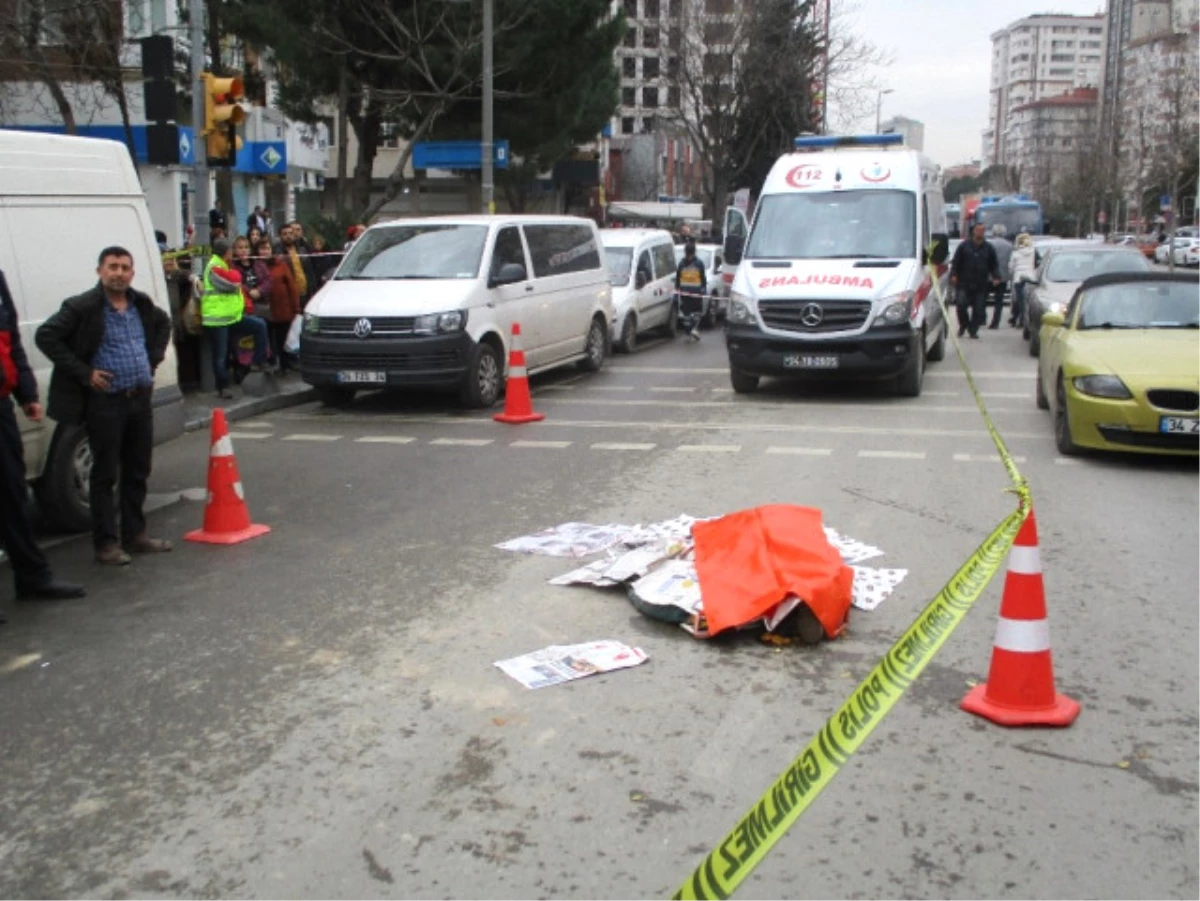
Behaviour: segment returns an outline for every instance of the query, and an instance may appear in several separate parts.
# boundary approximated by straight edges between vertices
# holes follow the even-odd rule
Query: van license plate
[[[385,372],[352,371],[340,371],[337,377],[339,382],[344,383],[355,383],[382,384],[386,383],[387,378]]]
[[[817,355],[785,354],[783,358],[783,364],[785,368],[813,369],[836,369],[839,365],[839,357],[835,355]]]
[[[1160,417],[1160,432],[1168,434],[1183,434],[1200,435],[1200,419],[1180,417]]]

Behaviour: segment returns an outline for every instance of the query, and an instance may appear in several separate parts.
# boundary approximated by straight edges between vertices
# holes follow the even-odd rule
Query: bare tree
[[[894,63],[894,54],[876,46],[855,32],[853,19],[862,7],[858,0],[831,0],[831,13],[829,33],[827,91],[830,120],[826,131],[830,133],[848,132],[860,127],[864,121],[874,121],[878,90],[882,87],[879,72]]]
[[[1200,143],[1200,121],[1197,117],[1197,106],[1200,101],[1200,77],[1197,72],[1196,56],[1188,42],[1192,40],[1189,34],[1180,34],[1163,43],[1161,63],[1155,80],[1156,98],[1152,105],[1163,113],[1156,122],[1157,136],[1146,164],[1153,184],[1163,187],[1173,202],[1170,235],[1174,236],[1182,202],[1181,192],[1195,185],[1197,156]],[[1174,269],[1174,253],[1168,255],[1170,267]]]
[[[121,116],[127,147],[132,158],[137,161],[130,108],[125,86],[125,74],[121,60],[124,41],[121,3],[116,0],[80,0],[76,4],[62,11],[62,31],[66,56],[71,62],[76,80],[82,84],[92,83],[99,87],[101,94],[116,103]]]
[[[75,134],[77,130],[74,110],[62,85],[65,75],[69,73],[59,52],[60,36],[56,34],[61,16],[56,10],[47,8],[46,0],[25,0],[8,4],[6,12],[0,19],[0,50],[9,61],[25,69],[32,79],[42,82],[52,97],[67,134]]]

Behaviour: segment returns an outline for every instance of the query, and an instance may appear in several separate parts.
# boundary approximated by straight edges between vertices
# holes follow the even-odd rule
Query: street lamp
[[[482,38],[482,108],[481,173],[482,212],[486,214],[494,213],[493,119],[493,34],[494,0],[482,0],[483,33]],[[467,3],[471,0],[444,0],[453,3]]]
[[[881,113],[882,97],[886,94],[894,93],[894,89],[883,89],[878,91],[877,95],[876,124],[875,133],[879,135],[881,127]]]

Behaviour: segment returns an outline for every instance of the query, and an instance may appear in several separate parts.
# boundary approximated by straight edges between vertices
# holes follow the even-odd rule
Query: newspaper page
[[[496,666],[530,690],[558,684],[591,675],[639,665],[649,659],[643,650],[612,640],[601,640],[582,644],[550,647],[513,658],[495,662]]]

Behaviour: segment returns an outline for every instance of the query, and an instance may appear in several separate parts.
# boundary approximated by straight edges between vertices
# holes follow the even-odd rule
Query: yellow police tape
[[[986,409],[956,337],[949,330],[949,316],[936,269],[931,262],[928,269],[935,295],[978,407],[1013,485],[1009,489],[1018,495],[1018,509],[1005,518],[968,559],[789,766],[726,837],[712,851],[674,895],[674,899],[726,899],[755,868],[869,736],[931,660],[1000,568],[1032,506],[1028,487]]]

